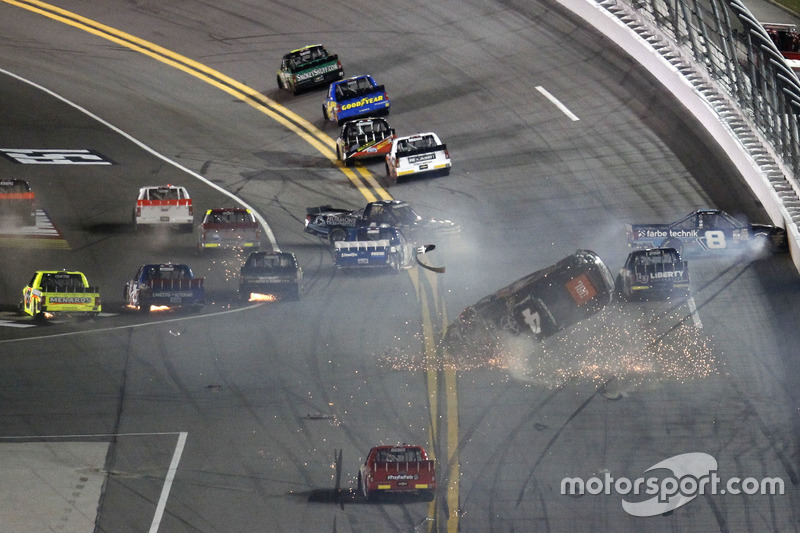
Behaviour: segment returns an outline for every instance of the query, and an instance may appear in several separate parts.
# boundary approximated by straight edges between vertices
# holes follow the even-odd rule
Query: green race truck
[[[322,44],[309,45],[290,52],[283,56],[280,69],[277,75],[277,85],[279,89],[285,89],[290,91],[295,95],[302,91],[344,78],[344,70],[336,54],[329,54]]]

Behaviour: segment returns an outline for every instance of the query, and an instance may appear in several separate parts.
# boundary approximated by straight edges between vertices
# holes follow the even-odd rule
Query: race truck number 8
[[[725,235],[723,231],[715,230],[705,231],[706,244],[709,249],[722,249],[726,248],[726,244]]]

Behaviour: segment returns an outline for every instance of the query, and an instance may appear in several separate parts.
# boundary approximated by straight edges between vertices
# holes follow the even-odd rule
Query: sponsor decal
[[[193,292],[183,292],[161,291],[155,291],[152,293],[152,297],[159,298],[176,297],[189,298],[193,298]]]
[[[53,296],[48,298],[49,304],[92,304],[92,297],[65,297]]]
[[[345,104],[344,103],[341,107],[342,111],[365,106],[367,105],[380,102],[384,100],[384,95],[381,95],[373,97],[365,97],[358,101]]]
[[[592,299],[597,294],[595,289],[585,274],[582,274],[566,283],[566,287],[576,304],[580,306]]]
[[[669,233],[670,237],[685,238],[694,238],[699,237],[698,230],[670,230]]]
[[[94,150],[82,149],[10,149],[0,148],[0,154],[18,164],[59,165],[112,165],[114,162]]]
[[[595,476],[585,480],[579,477],[561,479],[561,494],[574,496],[587,494],[596,495],[609,495],[613,493],[624,497],[621,502],[623,510],[632,516],[643,517],[659,516],[683,506],[693,500],[699,495],[785,495],[785,485],[783,479],[778,477],[764,477],[760,479],[749,477],[744,478],[734,477],[724,480],[718,475],[718,465],[716,459],[707,453],[692,452],[674,456],[653,465],[645,470],[645,473],[657,471],[669,472],[669,475],[657,475],[641,476],[632,480],[626,477],[614,478],[608,471],[601,477]],[[648,499],[635,498],[642,495],[653,496]]]
[[[682,277],[683,272],[675,271],[670,271],[666,272],[656,272],[651,275],[655,279],[667,279],[676,278]]]
[[[298,82],[308,80],[306,79],[312,78],[323,75],[330,72],[338,71],[338,65],[335,63],[331,63],[331,64],[301,72],[301,73],[296,74],[296,79]]]
[[[318,218],[318,224],[321,225],[338,226],[355,227],[356,223],[356,217],[351,216],[347,215],[334,215],[326,217],[321,217]],[[322,224],[319,224],[320,220]]]
[[[435,153],[430,153],[417,156],[409,157],[409,164],[413,164],[425,161],[429,161],[435,159],[436,155]]]
[[[408,480],[415,480],[419,479],[419,475],[413,474],[415,475],[407,474],[401,474],[393,475],[395,474],[391,474],[387,476],[387,480],[393,480],[397,481]]]

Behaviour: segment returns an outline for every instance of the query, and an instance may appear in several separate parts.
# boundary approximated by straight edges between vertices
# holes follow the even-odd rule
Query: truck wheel
[[[345,230],[340,227],[336,227],[331,229],[329,233],[329,240],[332,246],[336,241],[341,241],[345,240],[347,235]]]
[[[751,260],[758,260],[774,252],[771,239],[769,235],[762,233],[753,236],[749,244],[749,256]]]
[[[324,103],[322,106],[322,111],[323,117],[325,121],[329,121],[330,119],[328,114],[328,110],[326,105]]]
[[[277,74],[276,79],[277,83],[277,87],[279,90],[284,88],[282,83],[281,76]]]
[[[139,305],[139,311],[144,314],[150,313],[150,309],[151,307],[149,303],[147,302],[143,302],[145,303],[140,302]]]

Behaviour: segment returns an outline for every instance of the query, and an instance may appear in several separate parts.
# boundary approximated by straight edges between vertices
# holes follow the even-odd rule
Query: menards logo
[[[301,81],[321,75],[338,69],[338,65],[332,62],[331,64],[324,66],[316,68],[296,74],[296,80]]]

